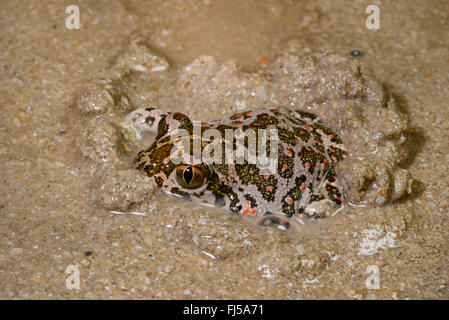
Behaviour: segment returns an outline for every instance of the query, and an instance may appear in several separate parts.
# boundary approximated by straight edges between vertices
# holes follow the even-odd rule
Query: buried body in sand
[[[144,183],[156,184],[166,193],[184,197],[209,206],[215,206],[243,216],[254,224],[288,229],[293,222],[300,225],[336,214],[347,204],[370,206],[383,206],[409,193],[412,181],[407,171],[397,166],[407,155],[404,151],[407,139],[408,124],[407,117],[398,110],[393,99],[383,90],[376,80],[361,75],[360,67],[355,60],[333,55],[319,53],[300,57],[281,53],[274,63],[271,80],[237,71],[232,61],[218,66],[212,57],[203,56],[176,74],[178,88],[165,90],[176,92],[186,79],[199,78],[198,84],[192,84],[190,79],[183,87],[184,92],[171,99],[186,95],[191,86],[211,85],[202,81],[198,74],[213,73],[207,77],[221,78],[227,73],[228,86],[236,86],[241,79],[253,79],[244,83],[253,94],[243,104],[258,107],[233,114],[222,120],[200,121],[183,113],[164,110],[163,105],[142,107],[127,114],[123,111],[135,108],[130,101],[129,94],[117,88],[121,75],[131,70],[154,73],[169,72],[168,64],[164,58],[155,55],[141,43],[145,41],[138,37],[127,47],[128,53],[118,58],[102,80],[94,80],[93,88],[81,94],[76,105],[80,111],[89,114],[103,114],[119,121],[118,130],[104,130],[108,139],[123,147],[102,152],[104,137],[96,140],[81,140],[82,153],[95,161],[109,163],[108,157],[114,157],[114,161],[121,161],[117,153],[137,154],[133,165],[152,179]],[[275,130],[276,140],[265,138],[263,147],[276,163],[274,169],[266,170],[259,161],[250,161],[251,155],[255,155],[262,137],[254,140],[248,138],[264,131]],[[304,93],[291,90],[294,85],[286,75],[297,77],[289,68],[310,78],[302,84]],[[185,133],[187,147],[193,146],[192,150],[184,151],[179,162],[173,161],[173,150],[177,144],[182,144],[181,131]],[[120,200],[105,205],[111,209],[127,210],[131,202],[134,209],[139,204],[134,201],[120,204]],[[301,100],[301,109],[278,107],[281,102],[288,106],[290,100]],[[331,65],[333,73],[321,74],[320,65]],[[101,126],[89,124],[84,130],[101,130]],[[217,87],[214,94],[218,97],[227,95]],[[148,192],[146,186],[137,198],[143,199]],[[309,94],[311,87],[322,94],[314,96]],[[270,99],[267,93],[270,89],[278,95]],[[92,138],[92,133],[84,131],[82,137]],[[200,156],[193,154],[198,141]],[[128,56],[141,57],[127,62]],[[329,89],[341,87],[342,93]],[[140,65],[139,61],[146,62],[149,66]],[[348,73],[353,80],[348,84]],[[226,136],[230,131],[237,136]],[[213,161],[204,161],[206,155]],[[92,121],[98,123],[96,116]]]

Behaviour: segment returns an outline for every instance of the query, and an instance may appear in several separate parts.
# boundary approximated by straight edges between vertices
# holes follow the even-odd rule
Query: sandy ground
[[[449,112],[447,106],[449,95],[449,9],[445,1],[375,1],[380,9],[381,29],[375,32],[365,28],[367,1],[244,1],[176,1],[7,1],[0,3],[0,169],[2,182],[0,186],[0,299],[38,299],[59,298],[82,299],[133,298],[166,299],[176,298],[341,299],[449,299],[449,237],[448,152]],[[77,139],[80,129],[71,125],[80,115],[73,110],[73,102],[89,81],[100,76],[122,52],[132,34],[140,34],[148,38],[154,52],[166,58],[175,72],[201,55],[212,55],[219,64],[233,58],[242,70],[252,72],[283,43],[291,38],[302,39],[314,50],[327,50],[346,57],[352,49],[360,49],[364,55],[358,58],[366,72],[383,81],[386,88],[396,95],[411,123],[410,142],[411,156],[406,165],[415,180],[414,195],[399,202],[379,208],[351,208],[303,234],[285,234],[246,225],[234,217],[213,209],[204,208],[154,192],[145,216],[113,214],[97,204],[95,193],[96,165],[81,155]],[[78,4],[81,14],[81,30],[65,29],[66,6]],[[67,266],[75,266],[79,271],[80,289],[67,287]],[[379,269],[379,290],[365,284],[373,265]],[[201,114],[199,110],[186,110],[194,114]]]

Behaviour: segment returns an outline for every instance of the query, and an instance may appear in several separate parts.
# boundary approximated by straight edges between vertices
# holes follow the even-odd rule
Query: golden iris
[[[207,168],[203,166],[181,164],[176,167],[176,179],[180,186],[189,189],[194,189],[198,188],[207,183],[209,176],[209,172]]]

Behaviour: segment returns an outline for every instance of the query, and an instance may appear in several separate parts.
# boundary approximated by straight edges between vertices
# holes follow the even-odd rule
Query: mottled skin
[[[302,223],[309,219],[322,218],[331,214],[342,206],[342,191],[336,183],[335,164],[347,156],[341,139],[312,114],[301,111],[293,111],[282,108],[269,110],[265,109],[243,112],[220,121],[201,123],[201,132],[211,128],[216,129],[225,137],[224,129],[255,129],[277,129],[279,140],[278,144],[277,171],[269,172],[257,164],[248,163],[247,158],[240,164],[227,164],[224,160],[220,163],[207,164],[192,156],[192,147],[189,154],[185,155],[182,162],[177,165],[171,161],[170,153],[178,139],[169,139],[181,129],[185,129],[190,135],[191,147],[195,138],[191,119],[181,113],[171,113],[152,108],[137,110],[128,115],[124,123],[129,128],[133,128],[139,137],[145,132],[156,133],[155,141],[148,149],[139,152],[135,160],[135,167],[154,179],[164,192],[185,197],[203,204],[220,207],[243,216],[256,218],[256,222],[265,226],[275,226],[282,229],[290,227],[289,221],[293,218]],[[202,151],[212,140],[204,140],[200,141]],[[223,141],[223,155],[225,150]]]

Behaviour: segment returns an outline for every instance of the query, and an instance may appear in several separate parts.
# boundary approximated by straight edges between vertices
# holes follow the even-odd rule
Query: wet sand
[[[176,1],[88,1],[81,4],[81,30],[66,30],[65,25],[67,3],[39,1],[10,1],[0,3],[0,130],[0,169],[2,180],[0,195],[0,297],[6,299],[103,299],[114,298],[183,299],[241,298],[258,299],[445,299],[449,298],[449,236],[448,151],[449,45],[449,9],[443,1],[408,1],[404,3],[376,2],[380,9],[381,29],[375,32],[365,28],[367,1],[281,1],[273,3],[266,1],[193,1],[188,4]],[[166,58],[175,73],[201,55],[211,55],[220,65],[233,58],[240,71],[258,71],[291,38],[302,40],[311,52],[328,51],[347,58],[352,49],[360,49],[364,55],[358,58],[365,72],[376,77],[391,91],[410,120],[409,156],[405,165],[415,180],[413,193],[405,199],[379,208],[348,208],[340,214],[300,234],[287,234],[243,224],[237,217],[170,197],[148,187],[151,197],[146,206],[146,215],[116,214],[99,203],[96,191],[105,181],[98,177],[98,164],[82,155],[78,138],[87,122],[75,109],[75,101],[90,81],[104,74],[122,53],[130,37],[137,34],[147,37],[154,53]],[[157,89],[166,79],[140,78],[135,86],[152,88],[141,100],[164,101]],[[111,170],[106,186],[118,194],[125,194],[137,186],[120,184],[120,171]],[[380,289],[366,287],[367,267],[375,265],[380,269]],[[80,289],[68,289],[66,267],[76,265],[80,272]],[[182,110],[198,117],[203,113],[194,107],[194,101]],[[131,76],[122,81],[130,88],[135,77]],[[141,189],[143,180],[136,172],[135,183]]]

